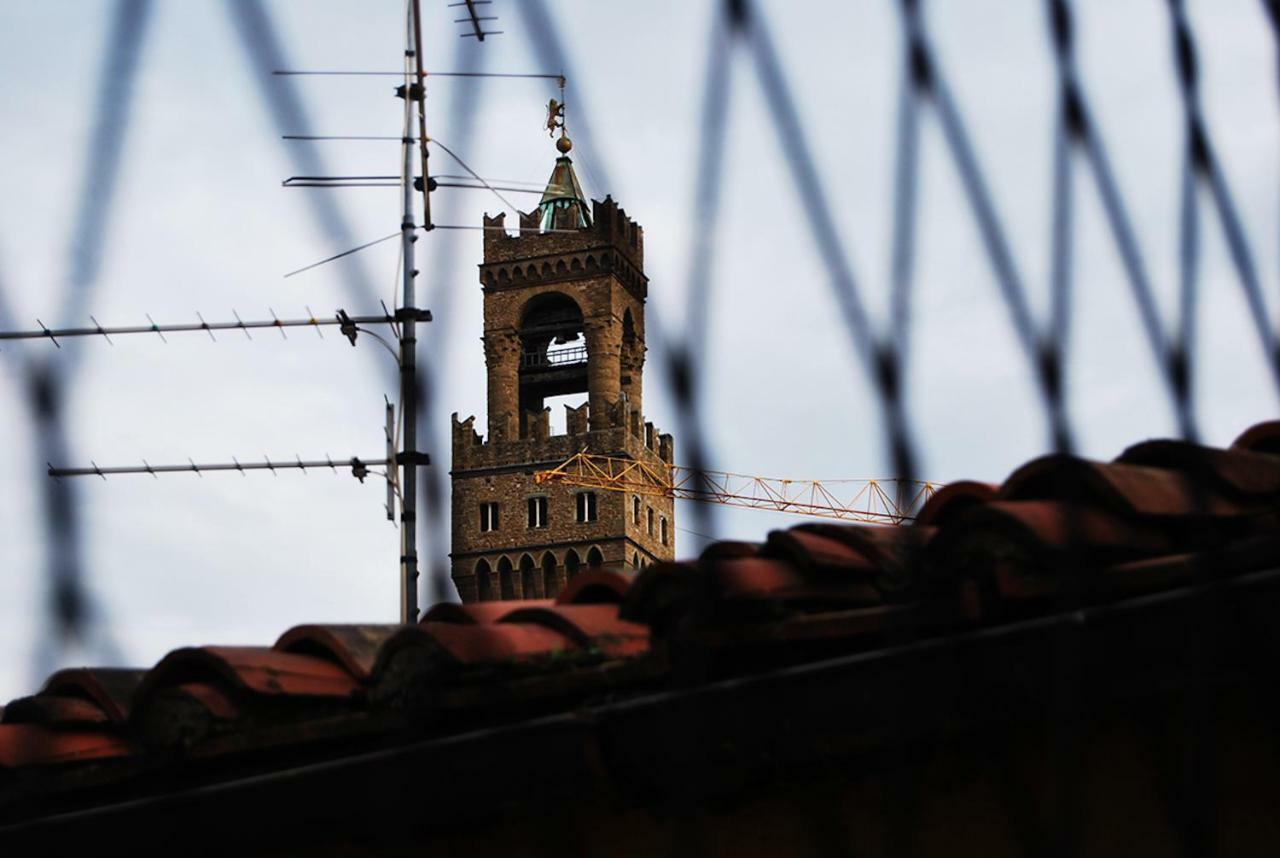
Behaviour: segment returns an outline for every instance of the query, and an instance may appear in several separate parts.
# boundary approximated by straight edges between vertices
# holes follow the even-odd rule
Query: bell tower
[[[572,144],[563,134],[556,143],[560,153],[537,209],[520,215],[517,235],[507,232],[504,214],[484,218],[484,260],[479,270],[484,304],[484,345],[487,375],[487,440],[474,429],[474,417],[454,421],[452,453],[452,577],[464,602],[554,597],[579,571],[598,566],[628,572],[674,556],[674,505],[672,499],[534,483],[534,472],[555,467],[580,451],[669,465],[673,459],[672,436],[658,433],[642,416],[642,376],[645,356],[644,311],[648,282],[643,269],[643,231],[610,197],[587,205],[568,154]],[[584,394],[587,401],[565,407],[565,433],[552,435],[549,398]]]

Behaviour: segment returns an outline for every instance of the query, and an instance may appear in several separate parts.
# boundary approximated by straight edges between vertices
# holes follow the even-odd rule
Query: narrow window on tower
[[[479,505],[480,521],[480,528],[481,532],[487,532],[499,530],[499,511],[497,502],[483,502]]]
[[[528,528],[544,528],[548,526],[548,499],[545,497],[532,497],[527,500],[528,508]]]
[[[641,501],[639,496],[633,496],[632,508],[633,518],[633,524],[638,527],[641,523]]]
[[[652,507],[647,508],[647,532],[651,538],[654,534],[655,513]]]
[[[577,521],[580,523],[587,523],[597,521],[597,511],[596,494],[593,492],[582,492],[577,495]]]
[[[669,535],[668,534],[668,522],[664,515],[660,520],[660,540],[662,545],[665,546],[668,544]]]

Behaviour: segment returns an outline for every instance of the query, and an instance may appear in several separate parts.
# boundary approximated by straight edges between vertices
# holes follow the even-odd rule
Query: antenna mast
[[[427,141],[425,127],[425,76],[421,75],[419,4],[413,1],[407,7],[403,86],[399,93],[404,101],[404,117],[402,137],[402,189],[403,205],[401,226],[403,285],[400,369],[403,430],[404,435],[400,463],[402,467],[401,534],[401,622],[416,623],[418,614],[417,500],[417,470],[421,456],[417,450],[418,383],[416,376],[416,347],[415,324],[416,310],[414,244],[417,240],[413,201],[414,101],[418,103],[419,134],[424,154]],[[428,208],[424,213],[424,229],[432,229]],[[423,176],[428,175],[425,156],[422,164]],[[424,179],[424,205],[429,205],[425,184]]]

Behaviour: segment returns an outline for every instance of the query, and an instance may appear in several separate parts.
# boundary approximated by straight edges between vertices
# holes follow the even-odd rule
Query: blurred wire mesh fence
[[[715,465],[699,402],[708,363],[717,359],[703,348],[716,298],[711,289],[731,138],[726,131],[732,109],[735,65],[746,64],[775,114],[777,142],[799,197],[796,201],[850,344],[849,374],[864,373],[871,382],[894,477],[919,479],[915,438],[921,433],[907,407],[905,366],[910,363],[922,134],[936,129],[990,267],[993,298],[1003,306],[1043,406],[1047,449],[1072,453],[1075,434],[1064,391],[1073,298],[1078,294],[1073,253],[1078,224],[1074,176],[1081,170],[1091,180],[1147,345],[1156,359],[1165,393],[1184,439],[1198,439],[1194,398],[1201,285],[1199,258],[1204,227],[1220,229],[1265,363],[1280,390],[1280,355],[1254,251],[1203,109],[1195,33],[1182,0],[1167,0],[1166,9],[1182,116],[1177,308],[1172,325],[1163,323],[1151,273],[1101,127],[1078,66],[1073,10],[1070,0],[1043,0],[1043,15],[1055,72],[1050,249],[1047,315],[1038,319],[1029,298],[1031,283],[1018,266],[1009,232],[991,191],[990,168],[977,146],[927,25],[925,0],[898,0],[899,74],[893,172],[888,324],[876,325],[867,309],[868,286],[849,245],[838,236],[828,174],[815,156],[803,114],[809,108],[790,81],[788,67],[805,59],[780,54],[765,16],[752,0],[723,0],[716,5],[703,57],[695,179],[689,198],[696,230],[685,253],[684,309],[679,319],[649,317],[650,342],[665,359],[663,379],[678,409],[677,437],[695,474]],[[117,0],[96,95],[93,141],[69,237],[71,267],[60,317],[70,321],[98,287],[98,270],[110,229],[135,80],[152,10],[149,0]],[[51,480],[33,470],[44,504],[48,637],[39,650],[42,676],[69,642],[92,645],[108,663],[118,660],[104,616],[87,595],[89,569],[71,482]],[[426,289],[436,322],[424,345],[420,421],[427,433],[422,446],[434,462],[421,486],[429,601],[449,599],[445,469],[447,439],[439,437],[436,392],[447,370],[459,258],[452,242],[427,249]],[[553,6],[541,0],[516,3],[506,39],[528,38],[541,67],[563,71],[576,90],[574,137],[597,187],[609,188],[616,173],[588,110],[590,79],[565,41]],[[269,72],[291,66],[269,8],[255,0],[241,0],[226,6],[260,84],[258,95],[282,135],[310,135],[307,112],[292,80]],[[65,418],[68,385],[77,368],[78,347],[23,365],[37,462],[66,460],[75,440]],[[466,78],[443,121],[451,147],[466,154],[485,106],[482,78]],[[308,195],[314,220],[335,247],[351,246],[357,233],[330,195]],[[356,312],[377,307],[378,295],[363,266],[346,267],[347,298]],[[289,144],[288,153],[298,174],[327,175],[324,159],[313,143]],[[452,58],[453,68],[467,73],[484,71],[488,50],[469,44]],[[1259,0],[1259,19],[1269,23],[1280,55],[1280,0]],[[693,505],[694,532],[715,535],[711,506]],[[0,283],[0,326],[13,327],[3,288],[17,288],[13,280]],[[1258,94],[1258,111],[1276,111],[1278,92]],[[1069,640],[1060,672],[1070,681]],[[1065,701],[1059,721],[1071,722]]]

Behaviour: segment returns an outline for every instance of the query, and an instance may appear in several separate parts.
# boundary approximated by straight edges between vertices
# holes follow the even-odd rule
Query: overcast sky
[[[353,304],[346,284],[364,275],[391,301],[398,251],[394,241],[286,281],[284,273],[342,250],[317,224],[306,194],[332,194],[360,243],[398,229],[395,190],[282,190],[297,161],[260,96],[265,68],[251,64],[223,2],[158,2],[141,56],[134,111],[100,279],[79,320],[116,324],[228,318],[374,309]],[[395,621],[398,546],[378,482],[315,474],[92,479],[77,485],[87,536],[89,587],[126,662],[146,667],[176,645],[270,642],[297,622]],[[875,401],[845,337],[785,162],[750,64],[740,61],[734,73],[723,226],[716,247],[706,404],[715,467],[794,479],[886,475]],[[298,331],[281,337],[128,337],[84,343],[70,410],[76,462],[150,463],[380,454],[389,358],[371,343]],[[588,115],[597,140],[573,151],[588,196],[611,194],[644,226],[651,301],[666,321],[679,320],[687,265],[700,92],[712,3],[548,1],[573,64],[568,116]],[[936,128],[926,121],[909,403],[926,478],[998,480],[1047,447],[1046,422]],[[85,169],[93,101],[112,3],[11,0],[0,12],[0,286],[20,325],[57,319],[68,270],[68,234]],[[761,3],[788,71],[854,267],[877,318],[883,316],[888,281],[895,99],[900,58],[894,2]],[[929,4],[929,26],[967,119],[1037,313],[1046,310],[1053,72],[1040,2],[940,1]],[[1094,0],[1077,3],[1082,73],[1168,320],[1174,316],[1180,125],[1164,0]],[[1130,443],[1176,431],[1092,190],[1081,171],[1069,406],[1084,455],[1109,459]],[[1280,112],[1274,44],[1257,0],[1202,0],[1190,3],[1202,60],[1207,118],[1246,224],[1274,316],[1278,281]],[[44,612],[37,462],[23,394],[21,357],[53,348],[43,341],[0,353],[0,700],[31,691]],[[1224,445],[1251,423],[1276,416],[1276,397],[1214,221],[1205,219],[1197,413],[1207,442]],[[443,143],[467,138],[458,98],[476,106],[464,158],[484,176],[544,182],[556,155],[540,123],[552,82],[503,80],[476,86],[440,77],[429,86],[428,123]],[[450,411],[485,418],[478,232],[433,232],[418,243],[435,337],[447,359],[434,428],[447,440]],[[402,2],[268,2],[295,69],[396,69],[402,48]],[[481,44],[464,38],[444,0],[423,0],[429,70],[542,71],[516,0],[494,0],[500,34]],[[399,135],[399,106],[387,78],[293,78],[318,134]],[[398,173],[395,143],[318,144],[332,173]],[[437,223],[475,224],[504,205],[486,193],[438,192]],[[796,520],[758,512],[719,510],[718,534],[753,539]],[[645,407],[663,429],[676,423],[651,348]],[[677,553],[692,556],[703,545],[680,510]],[[61,652],[62,664],[102,660],[97,647]],[[451,251],[457,264],[446,281],[434,262]]]

